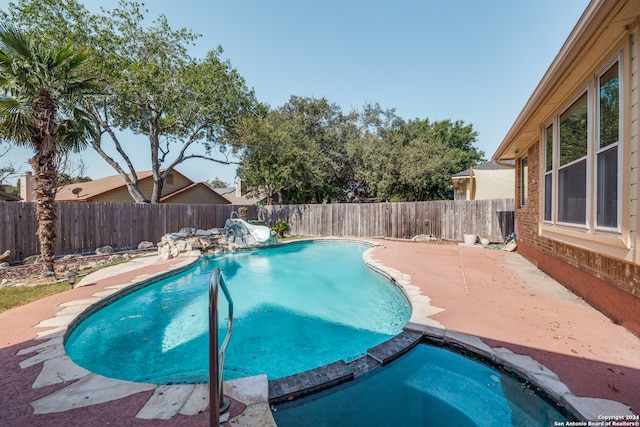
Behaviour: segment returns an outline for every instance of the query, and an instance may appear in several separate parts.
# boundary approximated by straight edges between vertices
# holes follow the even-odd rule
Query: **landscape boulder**
[[[152,242],[148,241],[143,241],[138,244],[137,249],[142,250],[153,248],[156,245]]]
[[[258,242],[247,227],[243,223],[236,221],[227,221],[224,228],[216,228],[208,230],[204,230],[192,228],[183,228],[179,232],[166,234],[157,245],[159,258],[164,259],[187,256],[198,256],[202,254],[216,254],[223,251],[232,251],[245,248],[270,246],[278,243],[275,233],[271,232],[270,238],[265,242]]]
[[[114,252],[114,248],[111,246],[107,246],[100,247],[96,249],[95,253],[97,254],[95,255],[103,255],[110,254]]]

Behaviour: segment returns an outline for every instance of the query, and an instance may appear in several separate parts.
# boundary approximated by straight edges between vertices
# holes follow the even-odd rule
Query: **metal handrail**
[[[233,317],[233,302],[222,277],[220,268],[215,268],[210,275],[209,286],[209,364],[210,368],[209,377],[210,421],[210,427],[219,427],[219,422],[220,414],[226,411],[229,407],[229,401],[224,398],[223,389],[223,375],[224,361],[226,349],[232,333]],[[222,288],[229,305],[228,318],[228,328],[227,333],[219,350],[218,349],[218,300],[219,288]]]

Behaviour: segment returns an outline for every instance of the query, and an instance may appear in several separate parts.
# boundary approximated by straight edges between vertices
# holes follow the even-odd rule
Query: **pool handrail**
[[[220,414],[226,411],[229,407],[229,401],[224,398],[223,389],[223,375],[225,352],[232,333],[233,317],[233,302],[223,279],[220,268],[215,268],[211,273],[209,281],[209,385],[210,411],[210,426],[219,427]],[[218,349],[218,297],[220,288],[221,288],[228,302],[228,327],[226,335],[219,350]]]

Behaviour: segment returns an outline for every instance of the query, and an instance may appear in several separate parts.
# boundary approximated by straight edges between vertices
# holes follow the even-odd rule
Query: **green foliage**
[[[87,176],[72,176],[64,172],[62,172],[57,174],[57,181],[56,183],[58,187],[76,183],[88,182],[93,180]]]
[[[285,232],[289,231],[289,227],[287,222],[283,220],[279,221],[275,224],[275,225],[271,227],[271,230],[275,231],[278,235],[278,236],[283,237]]]
[[[97,137],[92,141],[92,146],[124,179],[135,201],[158,203],[165,179],[176,166],[189,159],[200,158],[225,164],[229,163],[227,156],[215,157],[215,150],[234,144],[236,126],[246,114],[254,114],[255,98],[253,91],[247,88],[244,80],[227,60],[222,59],[223,49],[218,46],[201,59],[190,57],[187,49],[200,37],[187,29],[172,29],[163,14],[150,23],[146,20],[143,4],[121,0],[118,8],[94,16],[75,0],[20,0],[11,5],[4,18],[18,23],[54,45],[70,41],[91,53],[90,60],[86,66],[99,79],[101,86],[100,97],[86,101],[86,108],[91,114]],[[131,159],[137,151],[135,147],[119,142],[118,131],[125,129],[146,137],[151,160],[147,168],[153,171],[154,186],[151,200],[147,200],[137,186],[136,172]],[[111,157],[104,148],[109,142],[102,139],[102,135],[109,138],[118,157]]]
[[[95,136],[94,129],[89,126],[86,111],[80,105],[86,95],[94,93],[96,86],[92,79],[82,74],[82,68],[88,58],[87,54],[68,47],[50,46],[35,35],[9,25],[0,25],[0,138],[32,149],[35,155],[29,160],[35,174],[34,192],[37,204],[38,234],[44,271],[53,272],[56,215],[53,205],[55,193],[56,164],[63,153],[72,150],[76,151],[85,146],[89,138]]]
[[[35,148],[36,135],[43,130],[44,125],[51,127],[47,132],[55,132],[55,155],[73,150],[77,151],[85,147],[92,133],[86,122],[86,111],[80,107],[80,102],[85,95],[95,92],[97,87],[94,80],[81,74],[88,57],[87,53],[74,50],[71,46],[50,48],[47,44],[29,33],[12,26],[1,25],[0,30],[0,139],[16,145]],[[42,123],[39,116],[44,108],[51,108],[56,123]],[[49,101],[54,103],[49,107]]]
[[[213,189],[218,188],[227,188],[231,186],[230,184],[226,182],[221,180],[217,177],[216,176],[213,180],[207,181],[204,183],[208,186]]]
[[[587,98],[587,94],[585,93],[560,116],[560,166],[570,163],[587,155],[588,117]]]
[[[288,103],[277,109],[264,108],[261,116],[244,122],[240,138],[245,147],[238,173],[250,187],[265,190],[268,203],[314,203],[393,200],[400,201],[446,199],[451,191],[451,175],[479,163],[484,154],[473,146],[477,136],[471,125],[448,120],[431,123],[427,120],[402,121],[393,110],[382,110],[379,105],[367,105],[360,111],[345,115],[337,106],[324,99],[291,97]]]
[[[27,286],[7,287],[0,289],[0,313],[15,307],[20,306],[39,299],[71,289],[67,281],[64,282],[34,286]]]
[[[238,169],[238,175],[246,181],[249,187],[264,189],[267,194],[268,204],[277,199],[280,203],[319,203],[337,199],[341,187],[342,173],[346,159],[346,139],[342,132],[343,117],[339,108],[325,99],[291,97],[288,103],[277,109],[268,111],[264,108],[261,116],[246,120],[239,135],[244,148],[242,152],[243,160]]]
[[[367,104],[359,111],[344,112],[329,100],[293,96],[282,107],[272,108],[259,104],[241,76],[223,56],[222,47],[213,48],[203,59],[191,58],[186,50],[199,36],[186,29],[172,30],[165,15],[147,23],[143,5],[122,0],[118,8],[93,16],[77,0],[17,0],[2,17],[29,29],[51,43],[61,45],[71,42],[92,53],[85,67],[101,81],[101,95],[86,103],[99,135],[108,135],[122,161],[108,156],[103,148],[106,142],[97,137],[91,144],[124,178],[134,199],[139,202],[148,201],[138,189],[130,154],[133,148],[119,142],[115,130],[126,129],[147,136],[154,179],[153,202],[158,201],[164,179],[175,166],[191,158],[203,158],[228,164],[227,156],[221,159],[212,156],[216,149],[233,150],[242,160],[237,172],[250,189],[264,191],[268,203],[318,203],[395,200],[430,200],[447,198],[451,190],[450,176],[482,161],[484,153],[474,148],[478,132],[461,121],[402,120],[391,110],[383,110],[378,104]],[[204,147],[206,155],[192,153],[196,145]]]

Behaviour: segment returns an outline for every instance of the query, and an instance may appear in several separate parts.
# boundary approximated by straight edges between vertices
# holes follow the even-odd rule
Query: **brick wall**
[[[539,194],[538,189],[539,181],[538,177],[539,173],[539,158],[538,145],[534,144],[526,154],[528,157],[528,175],[529,179],[528,192],[528,201],[527,206],[520,206],[520,202],[516,205],[515,214],[515,226],[517,239],[528,243],[534,246],[538,246],[543,242],[539,242],[538,229],[538,216]],[[516,162],[516,201],[522,200],[521,193],[522,186],[521,159]]]
[[[636,333],[640,335],[640,266],[631,262],[621,260],[544,237],[540,235],[538,221],[541,192],[539,191],[540,179],[540,167],[539,144],[534,144],[528,151],[529,183],[528,206],[522,207],[517,203],[515,210],[515,229],[520,253],[552,277],[570,289],[617,322],[624,325]],[[520,162],[516,163],[516,201],[520,200],[521,179]]]

